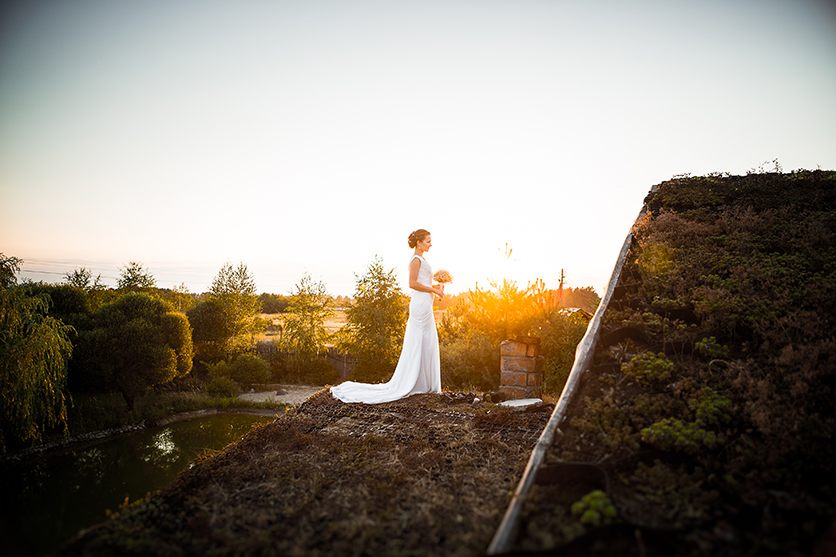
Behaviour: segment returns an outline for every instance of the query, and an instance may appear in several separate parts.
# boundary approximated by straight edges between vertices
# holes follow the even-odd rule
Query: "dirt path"
[[[301,404],[311,395],[323,389],[322,386],[290,385],[274,384],[270,385],[264,385],[261,387],[270,389],[256,392],[243,393],[236,398],[256,402],[269,402],[291,404],[297,406]]]

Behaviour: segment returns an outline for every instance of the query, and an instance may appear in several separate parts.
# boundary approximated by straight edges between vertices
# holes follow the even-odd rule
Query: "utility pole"
[[[558,303],[561,307],[562,305],[563,286],[564,284],[564,271],[565,270],[561,269],[560,281],[559,284]]]

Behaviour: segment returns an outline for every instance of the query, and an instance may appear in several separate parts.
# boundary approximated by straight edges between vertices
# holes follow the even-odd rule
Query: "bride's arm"
[[[443,289],[429,287],[418,282],[418,275],[421,263],[419,259],[415,258],[410,264],[409,281],[409,287],[414,290],[423,292],[427,292],[435,294],[442,298],[444,294]]]

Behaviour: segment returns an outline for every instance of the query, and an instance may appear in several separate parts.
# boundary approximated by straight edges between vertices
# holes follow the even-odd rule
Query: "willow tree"
[[[16,275],[22,260],[12,257],[7,257],[0,253],[0,453],[5,453],[8,447],[41,441],[44,431],[57,427],[68,430],[65,391],[67,363],[72,353],[72,346],[68,334],[73,329],[48,315],[50,300],[47,294],[30,296],[16,286]]]

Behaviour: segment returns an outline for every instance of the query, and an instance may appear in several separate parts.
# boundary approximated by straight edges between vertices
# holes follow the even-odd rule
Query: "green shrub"
[[[727,398],[717,394],[708,387],[703,387],[697,397],[689,400],[689,407],[696,412],[696,423],[702,426],[726,424],[730,422],[734,412],[734,404]]]
[[[249,388],[252,384],[259,383],[266,383],[270,378],[270,365],[265,361],[259,357],[251,354],[241,354],[230,362],[224,361],[223,360],[216,363],[204,363],[212,380],[219,378],[225,378],[235,382],[239,388]]]
[[[233,360],[229,367],[229,377],[242,387],[247,388],[253,384],[262,383],[266,383],[270,378],[270,366],[266,361],[255,355],[249,354],[241,354]]]
[[[395,365],[388,362],[374,361],[368,358],[362,358],[356,365],[350,375],[350,379],[354,381],[373,384],[387,381],[392,376],[395,369]]]
[[[689,408],[696,413],[696,421],[688,422],[673,418],[667,418],[657,422],[641,431],[642,440],[665,450],[674,450],[694,454],[703,448],[714,448],[720,440],[714,432],[706,429],[710,425],[716,426],[729,423],[733,415],[734,410],[733,403],[728,399],[714,392],[709,387],[703,387],[697,395],[688,401]]]
[[[586,332],[588,325],[589,319],[580,312],[567,313],[554,308],[544,313],[539,329],[542,353],[545,360],[543,392],[560,395],[567,380],[574,362],[576,348]]]
[[[666,418],[641,431],[642,440],[658,447],[663,450],[681,451],[690,454],[697,454],[703,447],[711,449],[715,447],[718,440],[714,432],[701,428],[697,422],[686,423],[680,420],[672,418]]]
[[[660,382],[669,379],[675,363],[666,358],[663,353],[655,354],[651,352],[635,355],[629,363],[622,364],[621,368],[624,373],[638,381],[644,383]]]
[[[238,395],[239,389],[235,381],[228,377],[222,376],[216,376],[210,380],[206,387],[207,393],[214,397],[223,398],[232,398]]]
[[[618,514],[616,509],[610,500],[602,490],[595,490],[586,495],[579,501],[572,504],[571,511],[573,516],[579,516],[579,521],[583,524],[595,526],[611,524]]]
[[[596,399],[585,398],[584,402],[585,408],[583,416],[571,419],[571,425],[579,429],[591,438],[591,443],[604,446],[615,453],[638,448],[642,429],[666,417],[687,414],[687,407],[678,399],[662,394],[653,395],[641,394],[631,400],[619,399],[609,395]]]
[[[227,361],[222,360],[218,362],[214,363],[203,362],[206,367],[210,378],[223,377],[231,378],[231,374],[230,365]]]
[[[695,347],[698,352],[704,356],[711,358],[724,358],[728,356],[729,352],[728,347],[718,344],[715,337],[711,336],[703,339],[695,344]]]
[[[496,390],[499,386],[499,378],[500,361],[499,346],[494,345],[486,334],[469,327],[458,337],[440,345],[441,377],[444,388],[459,389],[467,389],[474,388],[484,391]]]
[[[572,362],[565,362],[558,358],[547,359],[544,365],[544,377],[543,392],[560,396],[563,390],[571,372]]]
[[[642,329],[650,338],[654,338],[658,341],[692,341],[697,326],[670,319],[653,312],[642,312],[631,309],[607,311],[604,319],[605,325],[612,328],[628,327]]]

